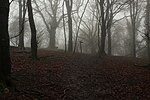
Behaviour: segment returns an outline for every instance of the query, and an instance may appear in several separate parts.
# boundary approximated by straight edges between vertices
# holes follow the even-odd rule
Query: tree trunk
[[[105,50],[105,41],[107,32],[106,25],[106,20],[105,16],[106,18],[105,14],[106,13],[107,15],[108,13],[107,14],[108,11],[107,9],[107,12],[106,12],[105,12],[104,5],[104,0],[101,0],[99,3],[101,12],[100,10],[100,12],[101,16],[98,16],[102,18],[100,18],[101,20],[101,44],[100,51],[100,55],[106,55]]]
[[[63,6],[62,10],[63,16],[63,26],[64,36],[65,42],[64,40],[65,44],[65,53],[67,50],[67,41],[66,32],[65,21],[64,10],[64,6],[65,2],[63,0]]]
[[[68,50],[69,52],[73,52],[73,48],[72,35],[73,31],[72,30],[72,16],[71,15],[72,11],[72,7],[73,1],[71,0],[65,0],[67,11],[68,21],[69,35],[68,46]]]
[[[36,33],[36,29],[34,21],[32,8],[31,1],[32,0],[28,0],[27,5],[28,3],[28,12],[29,20],[31,31],[31,56],[33,60],[36,60],[37,58],[37,46]]]
[[[133,57],[136,57],[136,32],[135,25],[135,21],[132,23],[133,27],[133,31],[132,29],[133,33],[133,39],[131,40],[133,40],[132,44],[133,44],[132,48],[133,52],[132,50],[133,54]]]
[[[8,25],[9,9],[9,0],[1,0],[0,3],[0,24],[1,22],[0,27],[0,81],[5,82],[7,81],[7,79],[11,72],[11,63],[10,59],[9,46],[9,40]]]
[[[150,1],[148,0],[147,0],[146,13],[146,28],[147,42],[147,58],[150,59]]]
[[[25,0],[23,2],[23,6],[22,4],[22,0],[19,0],[19,35],[20,33],[19,38],[19,44],[18,45],[19,49],[23,50],[24,48],[24,20],[25,14],[24,16],[25,12]]]
[[[101,31],[101,44],[100,53],[101,55],[105,55],[106,54],[105,51],[105,46],[106,34],[106,29],[105,26],[104,28],[102,24]]]
[[[68,47],[68,51],[71,52],[73,51],[73,47],[72,38],[72,19],[71,14],[72,13],[68,14],[68,22],[69,32],[69,36]]]
[[[76,46],[77,44],[78,38],[80,27],[82,20],[83,17],[86,10],[87,6],[89,2],[89,0],[87,0],[87,2],[86,3],[83,11],[81,17],[79,21],[79,24],[77,29],[75,41],[74,48],[74,54],[76,50]],[[79,14],[79,11],[78,12]]]
[[[108,41],[108,55],[112,56],[110,55],[112,55],[111,50],[112,49],[111,44],[111,31],[113,20],[113,13],[112,9],[110,9],[108,22],[107,25],[108,23],[107,27]]]
[[[109,27],[107,33],[108,31],[108,55],[112,56],[111,55],[111,27]]]
[[[49,48],[51,49],[55,49],[56,48],[55,46],[56,42],[55,44],[56,40],[55,42],[56,32],[56,28],[52,27],[50,34],[50,35]]]
[[[132,37],[132,56],[135,57],[136,57],[136,22],[137,16],[138,6],[137,6],[135,1],[133,0],[132,0],[129,2],[130,10],[130,14],[132,26],[132,34],[133,32]]]

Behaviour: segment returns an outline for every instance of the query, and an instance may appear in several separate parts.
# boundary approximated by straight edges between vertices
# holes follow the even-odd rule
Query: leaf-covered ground
[[[136,59],[124,57],[108,57],[110,56],[101,57],[83,54],[76,54],[74,55],[70,54],[66,54],[62,51],[58,51],[40,50],[38,52],[39,60],[35,61],[31,61],[29,50],[24,51],[20,51],[16,49],[11,50],[12,68],[12,75],[11,77],[16,88],[5,88],[3,92],[3,99],[7,100],[150,100],[150,67],[141,67],[149,62],[142,59]]]

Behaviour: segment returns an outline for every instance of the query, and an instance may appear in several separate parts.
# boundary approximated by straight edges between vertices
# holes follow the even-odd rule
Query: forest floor
[[[66,54],[62,51],[57,50],[57,51],[42,50],[38,50],[38,54],[39,60],[35,61],[31,61],[29,50],[21,51],[17,49],[11,49],[12,73],[11,77],[16,88],[5,88],[2,93],[3,99],[8,100],[150,100],[150,67],[141,67],[144,65],[148,64],[148,61],[141,59],[135,59],[127,57],[123,57],[107,56],[102,57],[94,56],[86,54],[75,54],[73,55],[68,53]]]

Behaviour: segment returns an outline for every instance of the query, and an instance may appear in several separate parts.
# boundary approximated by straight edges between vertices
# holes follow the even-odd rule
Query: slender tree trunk
[[[72,10],[73,0],[65,0],[67,11],[68,21],[69,35],[68,46],[68,50],[69,52],[73,52],[73,47],[72,36],[73,32],[72,27],[72,15],[71,17]]]
[[[21,39],[22,40],[21,36],[22,34],[21,35],[22,25],[22,0],[19,0],[19,35],[20,33],[19,38],[19,44],[18,45],[19,49],[21,49],[22,43]]]
[[[132,47],[133,52],[132,50],[133,54],[133,57],[136,57],[136,33],[135,24],[135,20],[132,25],[133,25],[133,31],[132,29],[133,33],[133,42],[132,40],[133,46],[132,45],[133,49]]]
[[[86,10],[87,6],[89,2],[89,0],[87,0],[86,4],[85,5],[84,9],[81,16],[78,27],[75,40],[74,49],[74,54],[76,50],[76,47],[78,39],[79,31],[82,20],[83,17]]]
[[[25,14],[24,16],[25,12],[25,0],[23,0],[23,4],[22,5],[22,0],[19,0],[19,35],[20,33],[19,38],[19,44],[18,45],[19,49],[23,50],[24,48],[24,18]]]
[[[34,21],[32,8],[31,1],[32,0],[28,0],[27,4],[28,6],[28,12],[29,20],[31,31],[31,56],[33,60],[36,60],[37,58],[37,46],[36,33],[36,29]]]
[[[101,21],[101,43],[100,54],[102,55],[106,55],[105,50],[105,43],[107,31],[106,26],[106,20],[105,16],[106,18],[105,13],[106,13],[108,12],[105,12],[104,5],[104,0],[101,0],[99,6],[100,4],[100,8],[101,12],[100,10],[101,16],[100,15],[101,19],[100,17]],[[108,11],[108,10],[107,9],[107,11]]]
[[[68,51],[71,52],[73,51],[73,47],[72,36],[72,31],[73,33],[72,28],[72,20],[71,13],[69,13],[68,16],[68,22],[69,32],[69,36],[68,47]]]
[[[110,55],[112,55],[111,50],[112,52],[111,41],[111,31],[113,20],[113,13],[112,9],[110,9],[109,16],[107,29],[108,39],[108,55],[112,56]]]
[[[107,33],[108,31],[108,55],[111,55],[111,27],[109,27]]]
[[[65,53],[67,50],[67,43],[66,30],[65,24],[64,11],[64,6],[65,2],[63,0],[63,7],[62,11],[63,15],[63,29],[64,33],[65,45]]]
[[[102,24],[101,31],[101,44],[100,53],[101,55],[105,55],[106,54],[105,51],[105,46],[106,34],[106,29],[105,26],[104,28]]]
[[[105,53],[105,45],[106,33],[107,33],[106,30],[106,24],[104,10],[103,3],[100,5],[101,9],[101,17],[102,15],[101,22],[102,20],[101,27],[101,45],[100,52],[103,56]]]
[[[147,43],[147,58],[150,59],[150,1],[148,0],[147,0],[146,11],[146,29]]]
[[[130,14],[132,26],[132,34],[133,32],[132,39],[132,56],[135,57],[136,57],[136,24],[137,12],[138,8],[134,0],[130,0],[130,5],[129,3],[130,7]]]
[[[97,37],[98,43],[98,53],[100,56],[100,26],[101,18],[99,17],[98,18],[97,31],[98,39]],[[101,16],[100,15],[100,12],[97,0],[95,3],[96,3],[97,11],[97,16]]]
[[[9,40],[8,25],[9,9],[9,0],[1,0],[0,3],[0,24],[1,22],[0,27],[0,81],[5,82],[7,81],[7,79],[11,72],[11,63],[10,59],[9,46]]]

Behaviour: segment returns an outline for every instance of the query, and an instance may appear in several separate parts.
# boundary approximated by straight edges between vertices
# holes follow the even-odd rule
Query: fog
[[[146,3],[141,0],[141,3],[140,0],[134,9],[130,7],[134,4],[130,4],[124,0],[117,0],[113,2],[113,0],[108,2],[113,3],[108,16],[106,14],[107,9],[106,6],[108,6],[107,2],[104,2],[104,15],[106,22],[110,19],[112,15],[112,22],[110,26],[106,25],[106,29],[105,51],[107,55],[111,50],[111,55],[126,56],[132,56],[133,50],[133,45],[135,46],[136,56],[146,58],[146,47],[147,49],[145,31],[146,30],[145,23],[145,19]],[[68,49],[69,33],[68,21],[66,5],[65,2],[63,8],[63,0],[33,0],[32,2],[34,17],[33,15],[36,26],[37,34],[38,48],[47,48],[52,49],[65,50],[65,36],[66,33],[66,44]],[[72,19],[72,36],[73,48],[76,43],[76,52],[80,52],[82,48],[82,53],[95,54],[100,50],[99,45],[101,44],[102,32],[102,22],[101,11],[99,3],[95,1],[91,0],[73,0],[72,15],[71,13]],[[19,4],[18,0],[14,0],[11,4],[10,7],[9,26],[9,30],[10,38],[15,36],[19,34]],[[31,34],[29,26],[28,17],[28,13],[26,9],[25,21],[24,26],[25,24],[24,35],[24,47],[30,47],[31,38]],[[10,44],[14,46],[18,46],[19,42],[19,36],[11,39]],[[134,24],[132,20],[131,15],[133,15],[134,10],[137,11],[135,18]],[[135,43],[133,44],[133,27],[135,23]],[[109,38],[108,31],[109,27],[111,27],[110,30],[111,38]],[[64,24],[63,22],[63,9],[64,11]],[[55,36],[51,36],[53,30]],[[54,37],[54,44],[51,41]],[[64,33],[64,26],[65,24],[65,34]],[[77,37],[77,43],[76,40],[76,35]],[[99,24],[99,29],[97,28]],[[51,45],[54,45],[52,48]],[[86,7],[87,1],[88,3]],[[133,11],[132,13],[131,8]],[[106,15],[108,18],[107,20]],[[23,1],[22,4],[23,6]],[[85,13],[84,11],[85,8]],[[81,18],[82,15],[82,20]]]

